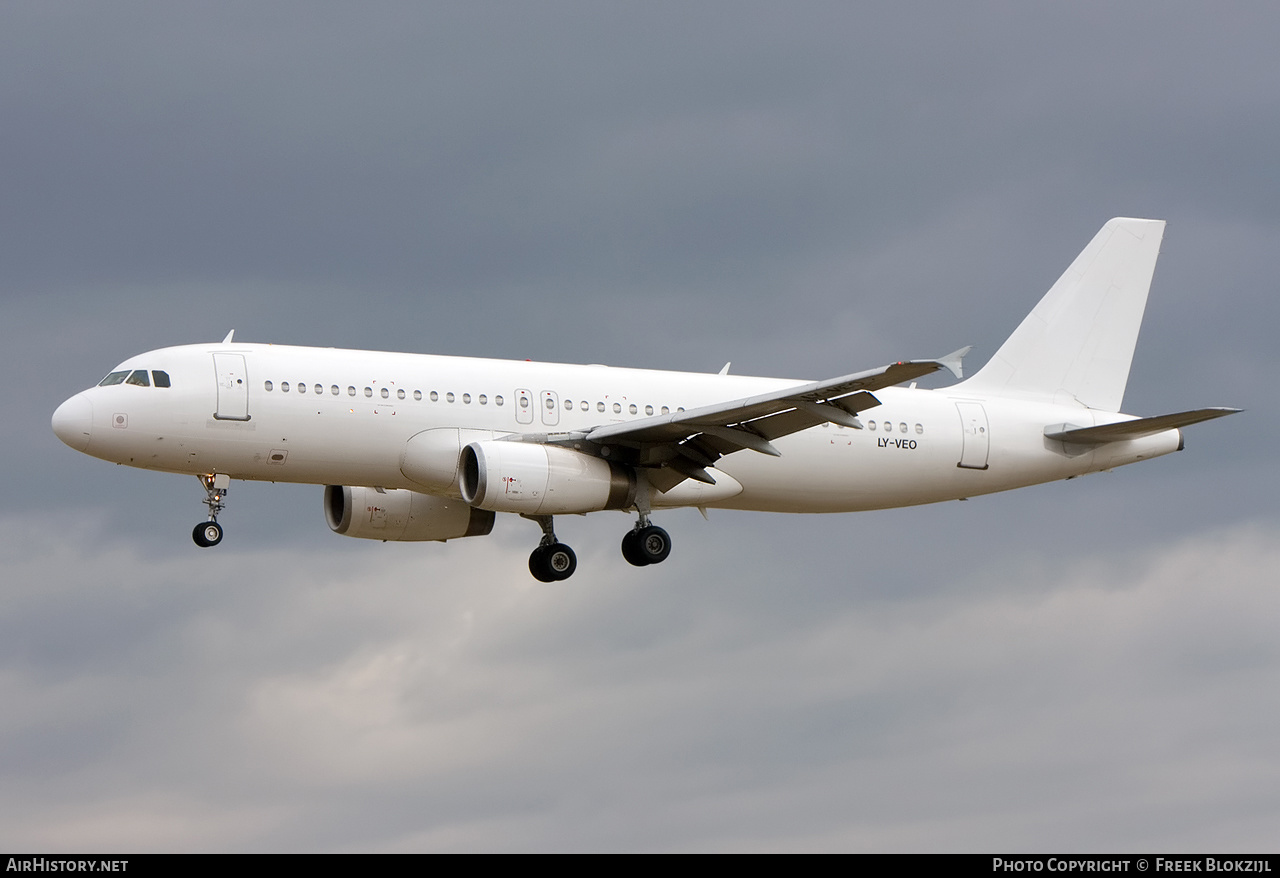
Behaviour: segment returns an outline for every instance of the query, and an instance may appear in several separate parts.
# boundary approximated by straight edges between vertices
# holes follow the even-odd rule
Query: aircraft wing
[[[827,422],[857,427],[856,413],[881,404],[871,391],[912,380],[945,368],[961,377],[961,361],[968,347],[940,359],[903,361],[875,369],[688,410],[621,423],[606,424],[585,431],[562,434],[511,436],[512,441],[536,441],[579,449],[612,460],[649,469],[649,482],[663,492],[688,478],[715,485],[714,479],[706,470],[722,456],[745,449],[779,457],[780,453],[769,441]]]

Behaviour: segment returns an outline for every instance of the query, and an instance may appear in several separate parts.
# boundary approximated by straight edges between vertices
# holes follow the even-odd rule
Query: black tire
[[[645,557],[639,542],[640,530],[634,529],[624,535],[621,546],[624,559],[634,566],[641,567],[646,566],[651,562]]]
[[[668,533],[663,529],[653,525],[637,530],[636,543],[639,553],[645,560],[645,564],[656,564],[666,560],[671,551],[671,541]]]
[[[532,576],[540,582],[548,583],[556,580],[555,574],[551,569],[548,563],[548,547],[540,546],[531,553],[529,560],[529,569]]]
[[[570,547],[562,543],[556,543],[545,548],[544,553],[545,564],[555,581],[562,581],[568,579],[575,572],[577,564],[576,555]]]
[[[216,521],[208,521],[196,525],[192,533],[193,540],[197,546],[204,548],[216,546],[220,543],[223,537],[223,529]]]

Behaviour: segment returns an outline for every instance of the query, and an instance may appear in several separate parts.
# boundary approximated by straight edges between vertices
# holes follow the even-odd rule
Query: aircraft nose
[[[90,442],[93,416],[92,404],[83,392],[68,399],[57,408],[52,417],[52,428],[57,437],[71,448],[84,452]]]

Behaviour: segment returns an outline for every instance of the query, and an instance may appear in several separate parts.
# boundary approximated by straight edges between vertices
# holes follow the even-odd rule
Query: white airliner
[[[237,343],[231,333],[220,343],[163,348],[128,359],[93,387],[66,400],[52,416],[53,431],[66,445],[118,464],[199,476],[209,515],[192,533],[197,546],[216,546],[224,533],[217,520],[231,479],[325,484],[323,506],[330,528],[341,535],[381,540],[444,540],[489,534],[497,512],[517,513],[540,524],[543,535],[528,564],[539,581],[566,580],[577,568],[575,553],[554,536],[553,515],[630,509],[638,519],[622,541],[622,555],[637,567],[660,562],[671,552],[669,535],[649,520],[654,509],[685,506],[807,513],[859,511],[955,500],[1104,470],[1182,449],[1181,427],[1238,411],[1217,407],[1141,419],[1119,411],[1163,233],[1163,221],[1118,218],[1108,222],[982,370],[952,386],[930,390],[898,386],[945,367],[961,379],[962,350],[935,360],[914,360],[818,382],[708,374]]]

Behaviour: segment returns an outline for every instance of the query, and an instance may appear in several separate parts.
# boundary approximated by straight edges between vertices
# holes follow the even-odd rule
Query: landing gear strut
[[[636,503],[638,519],[634,528],[624,536],[621,545],[623,557],[631,564],[638,567],[662,562],[669,556],[671,549],[671,541],[668,533],[663,529],[650,523],[650,494],[647,478],[639,476],[638,481],[643,483],[637,486]]]
[[[198,547],[212,547],[220,543],[223,537],[223,529],[217,521],[217,516],[225,507],[223,500],[228,492],[230,477],[224,474],[201,475],[199,477],[206,493],[204,502],[208,508],[209,520],[196,525],[192,533],[193,540]]]
[[[576,569],[577,562],[576,555],[570,547],[558,541],[554,532],[552,516],[540,516],[527,515],[523,516],[538,523],[544,532],[540,544],[531,554],[529,560],[529,570],[536,579],[542,582],[550,582],[568,579]]]

